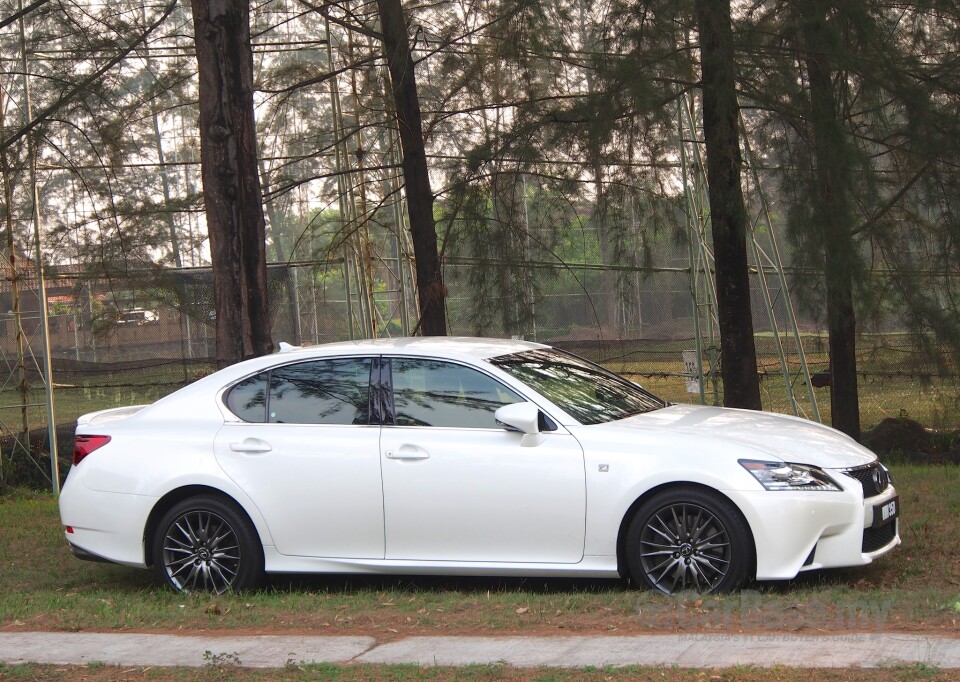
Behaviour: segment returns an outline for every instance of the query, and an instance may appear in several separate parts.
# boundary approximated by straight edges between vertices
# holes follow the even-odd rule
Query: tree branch
[[[36,1],[12,15],[0,21],[0,29],[2,29],[17,21],[21,18],[32,12],[34,10],[48,3],[51,0],[36,0]]]
[[[177,0],[171,0],[158,20],[149,26],[146,31],[102,67],[90,75],[45,109],[24,126],[0,143],[0,152],[4,151],[28,134],[41,124],[50,118],[61,108],[94,83],[141,45],[153,31],[157,29],[173,11],[177,4]]]
[[[851,232],[852,235],[857,235],[871,227],[877,222],[897,204],[900,200],[933,165],[933,161],[927,161],[914,175],[895,195],[864,222]]]

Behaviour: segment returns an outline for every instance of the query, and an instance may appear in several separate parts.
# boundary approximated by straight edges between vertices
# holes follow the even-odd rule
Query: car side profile
[[[730,591],[748,580],[790,579],[805,570],[866,565],[898,545],[899,498],[887,471],[872,452],[831,428],[794,417],[734,409],[668,404],[640,387],[588,361],[541,344],[509,340],[435,337],[347,342],[289,350],[239,363],[203,378],[152,404],[94,412],[78,419],[74,460],[60,497],[61,518],[70,547],[78,557],[154,569],[159,579],[177,590],[229,591],[254,588],[269,573],[363,573],[628,577],[636,584],[669,593],[681,590]]]

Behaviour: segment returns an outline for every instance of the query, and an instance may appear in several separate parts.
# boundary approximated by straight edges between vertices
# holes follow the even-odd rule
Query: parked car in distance
[[[227,591],[254,588],[267,572],[296,572],[628,577],[636,584],[669,593],[681,590],[730,591],[749,579],[782,581],[807,570],[866,565],[898,546],[899,499],[887,470],[870,451],[832,428],[794,417],[734,409],[668,404],[640,387],[588,361],[541,344],[507,340],[435,337],[349,342],[293,349],[242,362],[200,379],[153,404],[100,411],[79,418],[73,462],[59,501],[67,542],[78,557],[154,569],[158,578],[177,590]]]
[[[159,316],[157,312],[145,309],[131,309],[119,313],[117,319],[117,325],[131,325],[140,326],[146,324],[154,323],[159,321]]]

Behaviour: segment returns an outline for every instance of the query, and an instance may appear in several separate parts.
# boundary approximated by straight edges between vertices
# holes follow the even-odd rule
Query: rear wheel
[[[644,585],[668,594],[691,589],[701,593],[732,591],[740,586],[753,566],[754,552],[748,527],[735,506],[720,495],[699,488],[683,487],[665,491],[651,498],[638,509],[628,529],[626,540],[627,562],[632,580],[639,586]]]
[[[178,502],[162,517],[153,539],[154,567],[159,579],[178,591],[201,591],[221,594],[228,591],[254,588],[261,581],[263,573],[263,552],[255,530],[243,512],[233,502],[213,496],[199,496]]]

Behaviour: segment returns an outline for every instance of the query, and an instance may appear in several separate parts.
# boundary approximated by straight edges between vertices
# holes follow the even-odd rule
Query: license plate
[[[874,508],[874,527],[883,526],[897,518],[899,510],[899,497],[895,498],[880,506]]]

